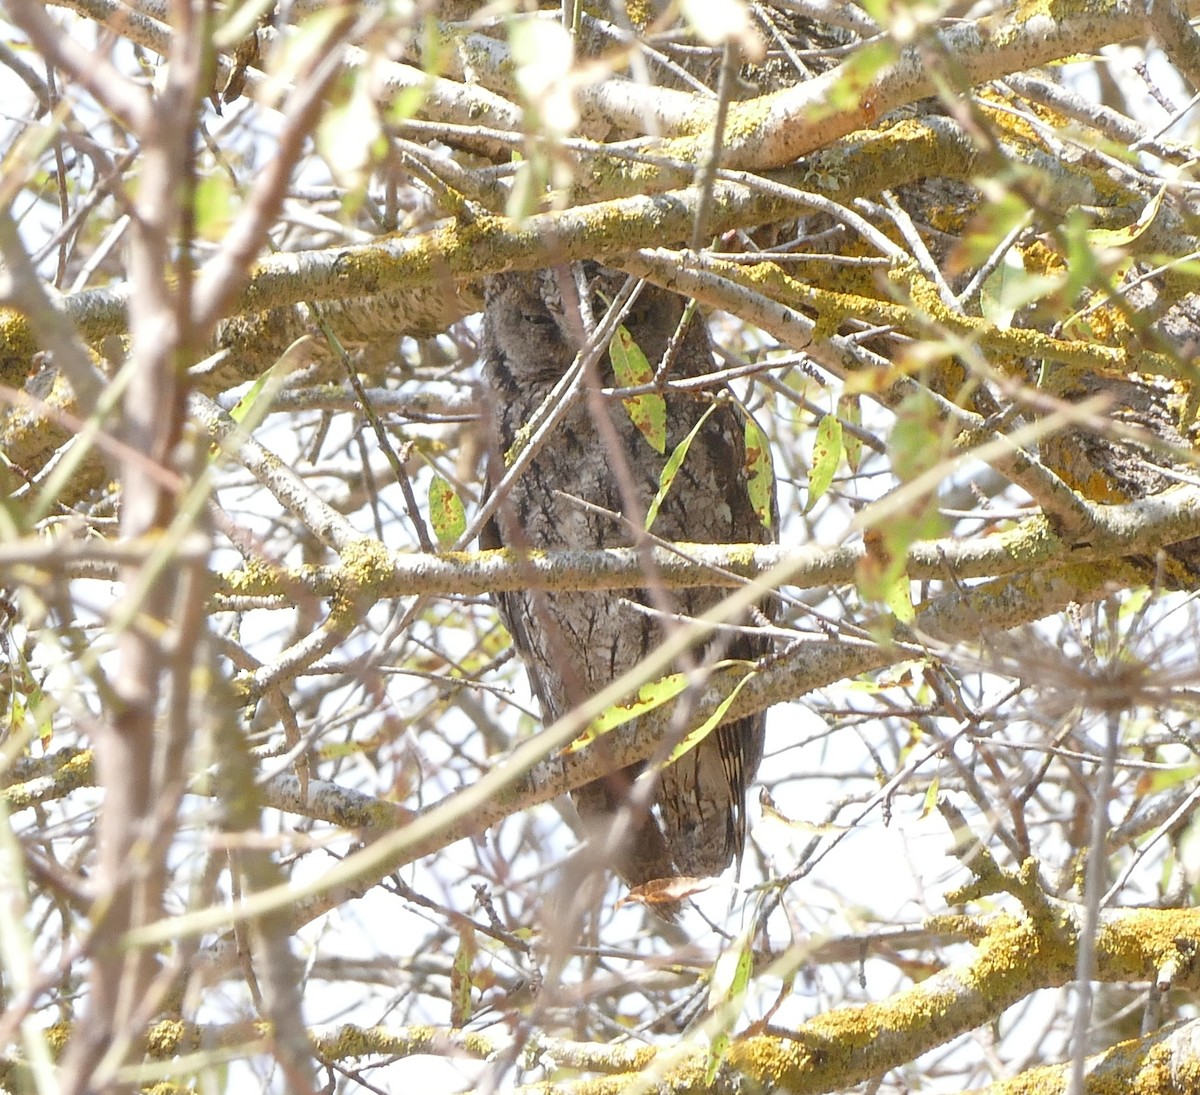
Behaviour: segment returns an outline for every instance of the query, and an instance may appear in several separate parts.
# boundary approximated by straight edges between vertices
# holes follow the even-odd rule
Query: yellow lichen
[[[0,795],[10,811],[26,809],[49,798],[62,796],[79,787],[90,786],[94,783],[94,754],[90,748],[71,752],[63,760],[62,753],[48,759],[53,764],[62,759],[49,778],[53,790],[48,792],[44,789],[32,794],[26,785],[18,784],[0,790]]]
[[[647,0],[627,0],[625,7],[627,17],[634,28],[640,31],[645,30],[654,19],[654,6]]]
[[[337,629],[349,627],[357,620],[364,606],[378,599],[381,590],[394,576],[390,553],[382,544],[373,539],[364,537],[346,545],[340,552],[341,566],[334,577],[328,626]]]
[[[381,542],[368,537],[364,537],[346,545],[340,552],[343,574],[353,588],[373,591],[392,578],[394,574],[390,552]]]
[[[189,1039],[189,1026],[179,1019],[165,1019],[154,1024],[147,1033],[146,1045],[147,1051],[151,1056],[162,1059],[171,1057],[189,1048],[194,1039]],[[188,1038],[188,1045],[184,1040]]]
[[[233,596],[268,596],[281,592],[280,569],[272,563],[256,557],[250,557],[242,568],[222,575],[221,580],[228,593]]]
[[[30,360],[39,349],[25,316],[11,309],[0,307],[0,384],[17,389],[22,388],[30,367]]]

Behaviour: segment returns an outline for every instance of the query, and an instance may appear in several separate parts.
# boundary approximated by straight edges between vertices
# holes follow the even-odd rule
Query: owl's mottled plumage
[[[677,875],[712,875],[726,868],[744,847],[744,792],[762,757],[762,716],[727,723],[661,774],[652,812],[635,819],[633,832],[614,866],[629,885]],[[637,664],[660,641],[663,625],[628,601],[652,602],[647,591],[581,592],[522,591],[497,595],[496,603],[524,661],[547,722],[553,720]],[[572,407],[505,498],[482,538],[484,545],[546,550],[624,546],[633,542],[627,525],[574,501],[578,498],[613,514],[626,511],[611,453],[594,420],[594,400],[581,399]],[[583,334],[578,311],[561,303],[575,298],[570,270],[560,269],[493,277],[487,285],[483,346],[484,391],[493,423],[492,452],[496,466],[577,354]],[[713,411],[690,449],[652,528],[656,535],[669,540],[716,543],[772,542],[776,537],[775,521],[767,528],[747,498],[744,453],[744,411],[727,400]],[[630,473],[639,511],[644,514],[656,492],[664,463],[710,405],[704,397],[668,392],[666,454],[659,454],[636,429],[619,400],[608,401],[607,418]],[[647,284],[624,323],[653,366],[660,359],[683,314],[683,299]],[[593,833],[624,805],[636,768],[579,788],[572,797],[583,820]],[[689,324],[668,377],[699,376],[714,369],[706,325],[698,316]],[[669,593],[672,610],[693,616],[703,614],[725,595],[721,589],[695,588]],[[622,284],[624,275],[589,266],[590,283],[597,318]],[[757,658],[765,644],[741,635],[721,646],[720,657]],[[606,352],[599,362],[601,386],[615,386]],[[492,481],[497,481],[503,468],[493,467]]]

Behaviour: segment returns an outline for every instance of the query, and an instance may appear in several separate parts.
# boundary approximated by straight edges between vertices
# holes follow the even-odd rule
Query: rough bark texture
[[[667,431],[665,453],[657,453],[618,400],[578,399],[505,498],[482,539],[485,546],[509,545],[519,550],[623,546],[634,542],[626,516],[639,525],[657,490],[663,465],[709,407],[714,393],[666,393]],[[647,590],[620,593],[526,591],[497,595],[496,603],[527,668],[546,720],[553,720],[637,664],[661,640],[666,624],[640,606],[699,616],[722,598],[720,589]],[[744,792],[762,757],[763,719],[759,716],[724,725],[662,773],[651,804],[631,804],[630,834],[612,865],[630,886],[677,875],[711,875],[724,870],[744,848]],[[584,338],[579,307],[563,303],[573,299],[575,280],[565,267],[496,277],[488,283],[484,330],[484,377],[493,425],[494,483],[519,433],[572,362]],[[746,489],[745,410],[727,400],[715,407],[691,446],[651,531],[669,540],[718,543],[773,542],[777,535],[777,518],[765,525],[750,503]],[[653,366],[660,361],[683,315],[683,299],[647,285],[624,323]],[[588,832],[605,834],[626,804],[637,769],[626,769],[578,790],[573,799]],[[697,316],[688,326],[674,356],[668,378],[701,375],[714,369],[705,323]],[[744,636],[717,641],[692,659],[756,658],[765,651],[765,640]],[[589,282],[597,315],[621,285],[624,276],[592,267]],[[592,381],[615,386],[607,354]]]
[[[1068,402],[1081,402],[1101,394],[1113,400],[1106,417],[1130,432],[1128,436],[1110,437],[1093,430],[1067,426],[1041,443],[1042,460],[1070,485],[1090,500],[1114,504],[1150,497],[1178,484],[1180,474],[1187,479],[1194,473],[1188,456],[1192,443],[1180,430],[1180,399],[1172,383],[1149,377],[1126,378],[1083,376],[1060,394]],[[1192,539],[1169,545],[1165,551],[1166,566],[1160,576],[1157,560],[1145,557],[1148,581],[1162,580],[1169,589],[1194,589],[1200,581],[1200,541]],[[1140,432],[1145,442],[1135,439]]]

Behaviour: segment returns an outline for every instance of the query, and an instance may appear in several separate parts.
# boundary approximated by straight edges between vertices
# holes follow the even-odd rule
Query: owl
[[[591,549],[632,545],[630,519],[640,524],[659,488],[660,474],[673,451],[707,412],[650,530],[661,539],[709,543],[769,543],[778,536],[775,506],[765,520],[748,499],[745,451],[746,411],[732,399],[713,400],[719,387],[701,392],[666,391],[666,445],[662,454],[647,440],[619,399],[579,398],[556,424],[549,438],[503,498],[481,537],[482,546],[534,550]],[[664,877],[717,875],[743,854],[745,793],[763,755],[763,716],[755,715],[722,726],[660,773],[650,808],[629,806],[629,792],[640,768],[626,769],[575,790],[572,797],[585,829],[594,836],[608,832],[623,809],[628,834],[611,865],[630,887]],[[665,612],[698,617],[722,599],[725,590],[702,586],[672,591],[551,592],[532,589],[498,594],[495,603],[523,661],[546,722],[552,721],[632,668],[662,641]],[[624,282],[624,275],[589,263],[573,271],[565,267],[492,277],[486,285],[482,345],[483,388],[490,424],[491,484],[498,482],[519,435],[575,358],[584,339],[580,294],[598,318]],[[667,381],[709,374],[714,368],[707,325],[697,313],[677,337],[686,302],[673,293],[645,284],[623,325],[654,368],[674,338]],[[693,663],[720,658],[754,659],[765,653],[765,640],[743,632],[693,653]],[[592,386],[617,387],[607,352],[599,360]]]

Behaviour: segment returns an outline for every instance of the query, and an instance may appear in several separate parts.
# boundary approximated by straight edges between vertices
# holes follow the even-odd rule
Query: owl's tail
[[[638,772],[637,767],[616,772],[572,791],[572,799],[583,823],[589,842],[605,866],[615,871],[629,887],[634,888],[655,880],[674,878],[678,873],[672,855],[657,821],[649,809],[650,804],[631,800],[631,791]],[[655,913],[669,920],[675,920],[681,910],[678,903],[652,904]]]

